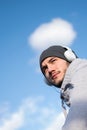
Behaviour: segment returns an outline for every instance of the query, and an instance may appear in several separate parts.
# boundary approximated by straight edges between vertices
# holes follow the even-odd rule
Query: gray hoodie
[[[62,101],[63,105],[65,102],[69,107],[70,105],[70,108],[67,116],[66,119],[65,123],[62,129],[63,130],[87,130],[87,60],[83,59],[80,59],[78,58],[76,59],[71,63],[70,64],[65,75],[65,77],[61,87],[61,96],[63,100],[62,99],[63,103]]]

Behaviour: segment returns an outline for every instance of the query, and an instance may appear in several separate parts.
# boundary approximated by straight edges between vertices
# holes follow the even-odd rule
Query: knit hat
[[[56,46],[52,46],[43,51],[41,55],[40,54],[40,59],[39,59],[41,71],[42,71],[41,63],[42,65],[42,63],[46,58],[54,56],[65,60],[67,61],[66,56],[65,58],[64,53],[67,49],[61,46],[60,46],[54,45]]]

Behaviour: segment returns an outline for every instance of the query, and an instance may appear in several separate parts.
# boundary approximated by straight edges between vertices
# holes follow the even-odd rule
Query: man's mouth
[[[51,79],[52,77],[52,80],[56,79],[58,76],[60,72],[59,72],[52,74]]]

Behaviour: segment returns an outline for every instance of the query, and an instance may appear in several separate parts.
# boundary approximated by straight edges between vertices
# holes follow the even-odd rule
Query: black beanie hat
[[[67,49],[61,46],[60,46],[54,45],[56,46],[52,46],[43,51],[40,56],[40,61],[39,59],[40,65],[41,70],[42,72],[41,62],[42,64],[43,60],[47,59],[46,58],[54,56],[57,57],[61,58],[67,61],[66,56],[65,58],[64,53]]]

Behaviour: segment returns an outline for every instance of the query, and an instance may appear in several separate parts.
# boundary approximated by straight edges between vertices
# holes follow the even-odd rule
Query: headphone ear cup
[[[76,56],[72,50],[68,48],[65,49],[67,49],[64,54],[64,55],[69,62],[72,62],[75,58],[76,60]]]

